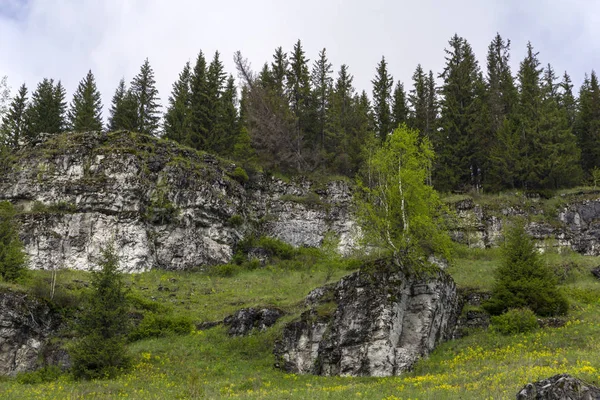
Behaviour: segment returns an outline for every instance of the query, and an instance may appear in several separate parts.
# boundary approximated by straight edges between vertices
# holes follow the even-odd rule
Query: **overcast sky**
[[[472,45],[483,69],[488,44],[497,32],[512,41],[513,74],[524,55],[527,41],[531,41],[543,64],[550,62],[559,75],[566,69],[579,86],[585,73],[600,67],[600,3],[592,0],[453,0],[367,0],[307,0],[292,2],[277,0],[204,1],[190,0],[0,0],[0,77],[6,75],[14,93],[23,81],[32,90],[43,77],[60,79],[67,89],[69,102],[77,85],[90,68],[95,75],[106,109],[121,76],[129,83],[147,56],[154,70],[162,103],[166,104],[172,85],[186,61],[194,61],[200,48],[210,59],[216,50],[220,51],[227,70],[236,76],[232,59],[233,53],[239,49],[257,71],[265,61],[270,61],[274,49],[279,45],[289,52],[297,39],[301,39],[311,64],[321,48],[325,47],[336,73],[341,63],[348,64],[358,90],[364,89],[371,94],[371,83],[377,63],[385,55],[392,75],[410,89],[412,73],[418,63],[438,74],[444,65],[444,49],[454,32],[466,38]]]

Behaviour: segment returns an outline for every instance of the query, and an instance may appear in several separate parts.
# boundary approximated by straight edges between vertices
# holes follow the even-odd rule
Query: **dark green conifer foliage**
[[[19,238],[15,218],[16,212],[10,202],[2,201],[0,204],[0,278],[5,281],[9,282],[13,282],[21,276],[25,269],[26,256],[23,250],[23,245]]]
[[[387,63],[384,56],[378,64],[375,77],[371,82],[373,86],[373,112],[376,132],[378,136],[382,141],[386,140],[388,134],[390,134],[392,130],[392,119],[390,105],[391,105],[393,81],[392,77],[388,72]]]
[[[129,329],[129,321],[127,313],[129,308],[121,273],[119,271],[118,259],[112,247],[108,247],[103,253],[99,265],[100,269],[92,272],[90,292],[86,295],[84,308],[77,322],[76,329],[80,336],[71,348],[70,352],[73,373],[76,378],[83,379],[112,378],[127,369],[130,365],[130,358],[127,351],[125,339]]]
[[[479,93],[478,88],[482,79],[479,67],[470,44],[464,38],[454,35],[449,42],[449,49],[446,49],[446,65],[440,77],[444,80],[440,91],[442,95],[441,106],[441,130],[434,138],[434,146],[438,157],[434,172],[434,180],[436,188],[444,191],[455,189],[471,187],[477,184],[480,171],[474,149],[479,147],[476,120],[481,111],[480,107],[482,103],[477,98]]]
[[[221,102],[219,120],[218,122],[220,125],[219,131],[222,132],[222,147],[221,154],[226,155],[231,155],[234,150],[235,144],[239,136],[240,132],[238,117],[238,107],[237,90],[233,76],[229,75],[223,92],[220,99]]]
[[[487,101],[491,119],[492,128],[492,132],[496,132],[503,124],[503,120],[509,116],[513,111],[517,100],[517,92],[511,72],[509,63],[510,61],[510,40],[504,40],[498,33],[488,47],[486,85],[487,83]]]
[[[332,71],[332,66],[327,57],[325,47],[319,53],[318,59],[314,63],[312,71],[312,83],[316,116],[315,114],[316,121],[315,122],[320,148],[325,151],[327,119],[331,96],[330,95],[332,89],[333,79],[331,76]],[[316,147],[314,143],[312,147]]]
[[[137,100],[130,90],[127,89],[124,79],[121,79],[112,99],[108,127],[109,131],[126,130],[135,131],[138,127],[138,115]]]
[[[28,93],[26,85],[23,84],[16,95],[11,102],[5,115],[3,116],[1,130],[2,141],[8,146],[14,148],[18,146],[21,141],[25,139],[27,130],[27,101]]]
[[[426,122],[425,126],[424,135],[429,138],[434,136],[436,134],[438,126],[439,103],[437,94],[437,90],[433,72],[430,70],[428,75],[425,81],[427,103],[426,112]]]
[[[580,90],[578,113],[574,126],[575,132],[581,152],[581,164],[585,173],[589,174],[592,169],[600,165],[600,87],[596,73],[592,71],[591,75],[585,79]]]
[[[395,129],[399,126],[408,122],[408,109],[406,95],[403,84],[399,81],[398,81],[395,88],[393,93],[392,114],[392,125]]]
[[[344,174],[350,174],[353,168],[351,158],[351,144],[354,131],[357,127],[353,125],[354,123],[354,89],[352,84],[353,76],[349,74],[347,65],[342,64],[338,73],[338,76],[331,90],[329,109],[327,109],[326,126],[327,135],[325,145],[327,156],[328,164],[333,171]]]
[[[49,133],[53,134],[63,132],[66,126],[66,112],[65,91],[60,81],[55,86],[53,80],[45,78],[38,85],[32,96],[31,104],[27,114],[29,125],[28,132],[31,137],[35,137],[41,133]]]
[[[219,53],[217,50],[207,70],[206,91],[206,108],[207,112],[206,127],[206,136],[204,139],[204,146],[200,149],[213,153],[220,154],[224,154],[226,150],[227,140],[225,137],[226,133],[221,122],[224,104],[221,98],[226,80],[226,75],[224,71],[224,67],[220,59]]]
[[[169,101],[169,105],[164,120],[164,127],[165,137],[183,144],[191,134],[192,123],[191,102],[191,92],[190,88],[191,82],[191,69],[189,61],[185,65],[177,80],[173,85],[173,89]]]
[[[567,113],[568,125],[573,130],[575,121],[577,114],[577,100],[573,93],[573,84],[570,77],[565,70],[563,77],[563,79],[559,85],[560,90],[559,99],[559,107]]]
[[[271,88],[274,92],[277,97],[283,98],[285,93],[286,83],[286,79],[288,72],[289,63],[287,58],[287,54],[283,52],[282,47],[278,47],[275,51],[271,65],[271,78],[272,76]]]
[[[528,307],[538,315],[543,316],[561,315],[566,313],[568,309],[568,303],[557,287],[556,279],[550,270],[541,260],[530,237],[526,232],[523,221],[519,221],[505,230],[505,241],[502,251],[502,263],[495,273],[495,281],[492,293],[492,298],[483,306],[494,315],[498,315],[512,308]]]
[[[131,92],[136,99],[137,107],[137,130],[141,133],[152,135],[157,135],[159,126],[160,117],[158,91],[156,87],[153,70],[150,65],[147,57],[140,68],[140,72],[134,78],[131,83]]]
[[[292,158],[297,171],[304,171],[306,168],[306,157],[304,150],[307,132],[311,124],[311,96],[310,75],[308,65],[309,61],[306,57],[300,40],[298,40],[294,46],[289,62],[289,67],[287,77],[287,94],[289,101],[291,111],[295,120],[292,137],[288,138],[293,144]]]
[[[84,79],[80,83],[74,95],[68,115],[70,121],[71,129],[78,132],[97,131],[101,131],[103,127],[102,118],[102,110],[101,95],[97,88],[94,76],[90,70]]]
[[[191,111],[192,119],[191,134],[187,141],[188,145],[197,149],[202,149],[206,148],[205,140],[208,135],[209,119],[208,94],[207,85],[207,71],[206,60],[202,51],[200,51],[196,60],[191,79]]]
[[[411,128],[416,129],[423,136],[427,136],[426,132],[427,130],[427,94],[426,77],[422,67],[419,63],[412,77],[413,81],[413,87],[410,91],[408,98],[411,110],[410,123]]]
[[[577,141],[569,124],[569,118],[566,109],[560,107],[560,95],[553,68],[549,64],[544,72],[544,81],[542,87],[542,99],[540,109],[540,116],[538,137],[534,142],[531,156],[534,170],[530,172],[531,188],[554,189],[573,186],[579,183],[582,175],[580,165],[580,151],[577,145]]]

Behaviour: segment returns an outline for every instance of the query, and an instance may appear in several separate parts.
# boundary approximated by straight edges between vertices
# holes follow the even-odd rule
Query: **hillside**
[[[348,251],[355,246],[350,185],[344,180],[311,181],[305,178],[285,179],[249,171],[247,178],[230,162],[162,140],[127,132],[104,134],[63,134],[20,150],[0,181],[0,199],[8,199],[17,206],[23,241],[34,268],[17,284],[0,283],[0,298],[38,299],[49,307],[42,312],[68,320],[75,316],[90,281],[89,267],[95,264],[100,246],[113,239],[124,271],[133,273],[124,276],[131,305],[130,315],[137,325],[127,344],[134,360],[132,370],[114,380],[76,381],[52,368],[0,378],[0,392],[4,398],[24,399],[115,398],[154,399],[182,398],[323,399],[453,399],[512,398],[527,383],[566,372],[595,385],[600,381],[600,282],[590,272],[599,265],[597,223],[600,219],[599,192],[589,188],[559,193],[548,199],[526,197],[521,194],[452,196],[445,199],[458,216],[451,220],[455,259],[447,269],[465,303],[454,338],[441,344],[427,357],[417,362],[412,370],[393,377],[329,377],[288,373],[276,368],[273,350],[289,322],[296,321],[306,309],[305,297],[316,288],[332,284],[355,271],[368,269],[373,260]],[[505,336],[492,329],[481,305],[493,284],[495,270],[500,264],[501,227],[517,215],[528,218],[527,229],[543,252],[542,261],[552,269],[571,305],[566,317],[540,319],[541,328],[529,333]],[[222,321],[240,308],[273,308],[285,314],[273,327],[242,337],[230,337]],[[52,343],[59,346],[73,339],[71,330],[63,327]],[[334,311],[331,299],[319,307],[316,318],[331,316]],[[19,355],[40,345],[24,337]],[[37,310],[32,322],[24,311],[26,330],[36,330]],[[8,337],[12,328],[1,322],[0,339]],[[0,311],[0,321],[10,321],[7,307]]]

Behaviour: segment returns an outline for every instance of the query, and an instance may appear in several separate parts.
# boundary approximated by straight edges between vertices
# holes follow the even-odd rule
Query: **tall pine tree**
[[[402,124],[407,123],[408,119],[408,109],[406,95],[402,82],[398,81],[395,88],[393,93],[392,114],[392,125],[395,129]]]
[[[318,136],[319,145],[322,150],[325,150],[325,141],[328,110],[330,106],[330,94],[332,87],[333,78],[331,76],[332,70],[332,66],[327,57],[325,47],[319,53],[318,59],[314,63],[312,71],[312,83],[314,98],[314,102],[316,110],[316,129]]]
[[[387,63],[384,56],[378,64],[375,77],[371,82],[373,86],[373,110],[376,132],[379,137],[382,141],[385,141],[388,134],[391,133],[392,127],[392,121],[390,105],[392,97],[393,78],[388,72]]]
[[[289,67],[287,77],[287,91],[290,107],[295,120],[293,135],[289,138],[293,145],[293,152],[292,156],[297,171],[304,171],[306,167],[307,158],[304,150],[307,132],[311,122],[311,116],[310,114],[311,106],[310,102],[311,98],[310,75],[308,65],[309,60],[306,57],[300,40],[298,40],[294,46],[289,62]]]
[[[96,85],[94,76],[90,70],[84,79],[80,82],[74,95],[68,115],[70,122],[70,128],[75,131],[81,132],[92,131],[101,131],[103,127],[102,118],[102,109],[101,96]]]
[[[38,85],[36,89],[33,93],[30,107],[27,112],[29,125],[28,132],[32,137],[36,137],[41,133],[49,133],[53,134],[63,132],[66,127],[66,112],[65,91],[60,81],[55,85],[53,80],[45,78]]]
[[[596,74],[593,70],[591,75],[585,78],[580,90],[579,100],[578,113],[574,126],[575,133],[581,152],[581,165],[585,173],[589,174],[593,168],[597,168],[600,164],[600,85]]]
[[[132,131],[138,129],[138,114],[137,101],[134,95],[127,88],[124,79],[121,79],[113,96],[110,111],[108,127],[109,131],[126,130]]]
[[[26,112],[27,108],[27,103],[28,91],[26,85],[22,84],[17,94],[13,99],[10,104],[7,111],[3,117],[2,120],[1,132],[2,142],[7,145],[14,148],[16,147],[25,139],[27,127],[27,116]]]
[[[191,107],[191,92],[190,88],[191,80],[191,69],[189,61],[185,65],[177,80],[173,85],[171,96],[169,98],[169,105],[164,120],[164,125],[165,137],[184,144],[191,133],[191,124],[192,120]]]
[[[135,97],[137,105],[137,130],[141,133],[152,135],[157,135],[159,126],[160,114],[158,101],[159,101],[153,69],[151,67],[148,59],[146,58],[140,69],[140,72],[134,78],[131,83],[131,92]]]

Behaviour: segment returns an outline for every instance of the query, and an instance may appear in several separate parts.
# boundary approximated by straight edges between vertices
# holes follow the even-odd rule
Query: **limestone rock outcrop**
[[[588,384],[567,374],[560,374],[549,378],[532,383],[528,383],[516,396],[517,400],[600,400],[600,388]]]
[[[87,269],[97,261],[102,247],[112,242],[119,258],[121,267],[125,272],[138,272],[154,268],[180,270],[229,262],[236,243],[250,231],[278,238],[295,246],[318,246],[329,231],[340,238],[339,249],[343,254],[353,248],[357,229],[350,210],[351,192],[346,182],[336,181],[318,185],[303,179],[288,182],[258,173],[251,174],[249,181],[231,163],[171,142],[129,132],[99,133],[89,132],[56,135],[38,143],[29,144],[18,151],[18,160],[7,173],[0,174],[0,200],[9,200],[20,209],[21,236],[33,270],[58,268]]]
[[[54,313],[44,302],[27,294],[6,289],[1,289],[0,294],[0,376],[11,376],[21,372],[32,371],[38,367],[41,358],[51,358],[56,362],[60,362],[60,349],[53,349],[48,342],[60,325],[61,321],[58,315]]]
[[[229,336],[244,336],[249,334],[254,330],[263,331],[272,326],[276,323],[278,319],[284,315],[284,311],[274,308],[267,307],[265,308],[247,308],[239,310],[224,319],[223,324],[229,327],[228,332]]]
[[[332,376],[394,376],[411,369],[418,359],[429,354],[438,343],[451,337],[457,319],[460,313],[460,303],[453,279],[441,270],[429,276],[420,278],[404,273],[384,262],[379,263],[343,278],[337,283],[313,290],[306,298],[306,303],[310,308],[297,320],[290,323],[284,328],[282,338],[275,344],[276,366],[290,372]]]

